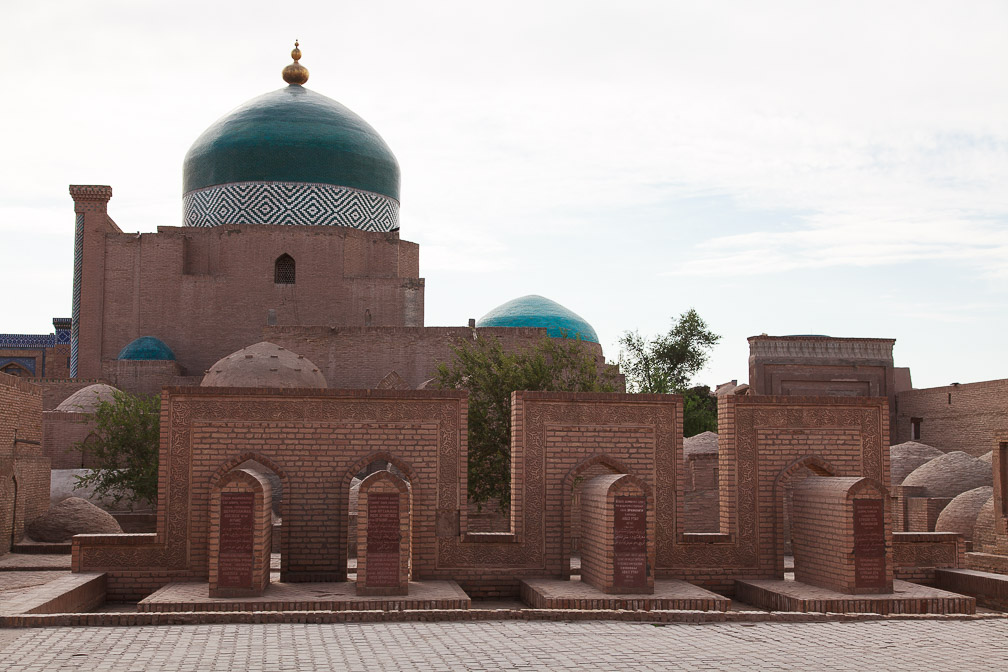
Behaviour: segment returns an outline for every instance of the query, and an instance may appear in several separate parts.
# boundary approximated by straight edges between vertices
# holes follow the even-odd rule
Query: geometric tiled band
[[[312,183],[274,182],[241,182],[214,186],[190,192],[183,196],[184,224],[191,227],[204,227],[228,224],[301,225],[341,226],[376,232],[394,231],[398,229],[399,202],[383,195],[346,187]]]

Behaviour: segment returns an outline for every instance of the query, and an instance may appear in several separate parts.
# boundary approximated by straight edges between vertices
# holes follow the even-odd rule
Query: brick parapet
[[[1008,432],[1008,379],[995,380],[902,391],[896,397],[896,425],[894,429],[894,444],[916,439],[946,452],[961,451],[977,457],[993,449],[997,434]],[[920,420],[920,436],[914,439],[912,432],[914,420]]]

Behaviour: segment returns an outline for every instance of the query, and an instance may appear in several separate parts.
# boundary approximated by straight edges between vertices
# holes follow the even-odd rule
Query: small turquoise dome
[[[579,337],[583,340],[598,343],[598,338],[593,328],[580,316],[563,306],[547,298],[537,295],[527,295],[507,302],[493,309],[477,321],[476,327],[527,327],[546,328],[548,336],[556,338],[575,338]]]
[[[233,183],[256,182],[307,183],[343,186],[399,200],[400,172],[397,160],[376,130],[356,114],[338,102],[297,84],[290,85],[250,100],[214,123],[195,141],[184,159],[183,193],[187,193],[213,186]]]
[[[171,349],[161,340],[152,336],[143,336],[136,339],[123,348],[116,359],[123,360],[175,360],[175,356]]]

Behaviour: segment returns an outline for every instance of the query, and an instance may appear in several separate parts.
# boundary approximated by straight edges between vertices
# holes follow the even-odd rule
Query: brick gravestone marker
[[[408,595],[411,541],[411,491],[408,483],[389,471],[377,471],[360,482],[358,500],[357,541],[358,555],[356,591],[358,595]]]
[[[211,491],[209,555],[209,593],[211,597],[237,597],[261,595],[269,583],[272,528],[272,492],[266,476],[247,469],[236,469],[224,475]]]
[[[250,492],[233,493],[221,493],[220,514],[220,535],[218,561],[218,586],[222,588],[248,588],[252,587],[254,494]]]
[[[399,583],[400,548],[400,510],[398,493],[385,493],[369,492],[367,496],[368,517],[367,526],[367,558],[368,586],[381,588],[398,587]]]
[[[643,482],[628,474],[599,475],[585,483],[581,489],[581,580],[606,593],[625,594],[650,594],[654,592],[654,547],[653,510],[648,504],[648,495]]]
[[[614,566],[613,587],[617,592],[638,592],[647,589],[647,510],[645,496],[615,496],[613,507],[613,536]]]
[[[795,579],[800,582],[830,589],[843,594],[868,594],[891,593],[893,583],[892,568],[887,556],[891,547],[887,531],[887,499],[885,491],[877,482],[867,478],[814,476],[807,478],[794,488],[794,512],[791,530],[795,565]]]
[[[886,586],[885,535],[883,502],[879,500],[853,500],[854,555],[855,565],[855,588],[884,590]]]

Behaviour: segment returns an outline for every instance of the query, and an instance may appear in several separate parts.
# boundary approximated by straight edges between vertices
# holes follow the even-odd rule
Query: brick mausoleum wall
[[[906,532],[933,532],[939,515],[952,499],[950,498],[918,497],[912,497],[906,500],[907,526]]]
[[[690,533],[715,533],[719,531],[719,513],[718,458],[716,453],[702,453],[685,457],[685,467],[684,518],[684,531]]]
[[[216,475],[252,458],[279,474],[284,491],[281,573],[283,580],[341,580],[345,579],[349,490],[352,477],[377,458],[390,461],[407,475],[413,493],[413,575],[416,580],[454,579],[473,597],[518,596],[521,578],[570,576],[572,493],[579,478],[603,464],[612,473],[631,473],[655,494],[655,578],[679,578],[730,591],[736,578],[783,577],[782,485],[793,470],[808,465],[828,474],[871,477],[888,485],[888,414],[885,399],[861,398],[730,397],[719,400],[721,534],[689,535],[682,527],[682,401],[680,396],[517,392],[512,397],[512,483],[511,524],[509,533],[479,534],[468,528],[466,495],[466,395],[457,391],[289,390],[169,388],[162,402],[158,534],[129,537],[99,536],[75,540],[73,564],[78,571],[108,571],[110,599],[122,599],[151,590],[169,580],[207,580],[206,538],[209,488]],[[835,441],[853,431],[858,439]]]
[[[756,395],[719,398],[719,470],[722,537],[704,534],[703,538],[686,537],[686,543],[669,573],[719,590],[732,591],[734,578],[783,578],[785,549],[784,506],[785,495],[793,476],[808,468],[818,475],[869,477],[889,488],[888,405],[884,398],[860,397],[782,397]],[[659,579],[665,565],[659,544]]]
[[[262,338],[306,357],[322,369],[330,388],[375,388],[385,375],[395,370],[413,390],[435,376],[437,364],[453,360],[453,348],[477,338],[493,338],[498,340],[505,351],[514,352],[531,348],[548,336],[544,328],[405,327],[361,327],[278,326],[263,328]],[[583,346],[593,355],[601,368],[605,366],[601,345],[583,341]],[[621,377],[616,385],[624,385]]]
[[[51,460],[51,469],[71,469],[92,468],[98,466],[92,458],[85,459],[83,451],[76,445],[86,440],[93,428],[92,414],[47,411],[42,414],[43,437],[42,442],[42,453]]]
[[[1008,378],[990,381],[904,391],[898,394],[894,444],[911,440],[912,418],[922,419],[919,441],[947,452],[962,451],[977,457],[991,450],[997,433],[1008,429]]]
[[[42,379],[38,378],[29,380],[42,390],[42,411],[53,411],[63,401],[77,391],[94,384],[109,382],[104,379],[85,379],[77,378],[73,379],[67,378],[63,379],[49,378]]]
[[[103,378],[109,380],[114,387],[135,395],[153,395],[160,394],[162,388],[176,384],[176,379],[182,375],[181,369],[176,361],[152,360],[114,360],[102,361],[102,370]],[[202,380],[202,371],[199,371],[199,380]]]
[[[17,541],[22,537],[26,525],[46,512],[49,504],[50,470],[49,461],[41,453],[41,431],[42,397],[40,389],[27,381],[0,373],[0,554],[9,551],[12,538]]]
[[[309,316],[313,324],[422,326],[424,282],[418,275],[418,245],[400,240],[398,232],[372,233],[345,227],[308,227],[233,225],[202,228],[160,226],[157,233],[121,233],[102,211],[86,214],[84,241],[85,274],[81,300],[81,325],[80,376],[100,375],[102,361],[114,360],[121,349],[140,335],[154,335],[171,347],[180,366],[189,374],[201,373],[222,357],[259,340],[272,309],[277,324],[299,324]],[[297,267],[295,284],[275,284],[274,263],[283,253],[292,256]]]

